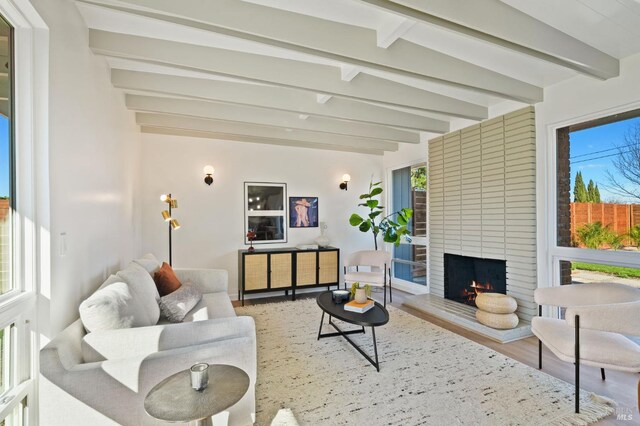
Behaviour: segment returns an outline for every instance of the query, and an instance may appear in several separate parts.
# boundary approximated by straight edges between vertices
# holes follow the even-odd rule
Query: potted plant
[[[384,242],[392,243],[398,246],[403,238],[411,242],[410,233],[407,227],[413,214],[413,210],[409,208],[403,208],[399,211],[390,214],[382,218],[379,218],[384,209],[377,198],[384,190],[380,187],[381,182],[374,183],[370,182],[368,193],[360,194],[359,199],[364,201],[358,205],[369,209],[366,219],[355,213],[350,216],[349,223],[364,233],[371,232],[373,235],[375,251],[378,249],[377,238],[380,233],[382,233]]]
[[[371,286],[368,284],[361,286],[360,282],[354,282],[351,287],[350,292],[350,300],[354,300],[358,303],[365,303],[367,299],[371,297]]]

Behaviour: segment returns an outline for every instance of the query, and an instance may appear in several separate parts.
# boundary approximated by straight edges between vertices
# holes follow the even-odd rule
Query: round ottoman
[[[515,312],[517,308],[517,302],[513,297],[499,293],[479,293],[474,301],[479,310],[496,314],[511,314]]]
[[[488,312],[478,309],[476,312],[476,318],[480,323],[492,328],[499,329],[512,329],[516,327],[519,322],[518,316],[514,313],[500,314]]]

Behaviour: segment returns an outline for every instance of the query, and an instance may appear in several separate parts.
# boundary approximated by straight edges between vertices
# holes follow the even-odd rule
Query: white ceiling
[[[617,77],[619,59],[640,52],[640,3],[636,0],[432,0],[427,3],[417,0],[219,0],[207,2],[196,0],[77,0],[77,5],[90,31],[90,48],[108,59],[114,85],[127,93],[127,106],[135,111],[143,132],[176,134],[380,154],[397,149],[399,143],[418,143],[421,135],[447,132],[451,121],[460,118],[479,120],[487,117],[487,107],[512,99],[527,105],[542,100],[543,88],[583,73],[598,81]]]

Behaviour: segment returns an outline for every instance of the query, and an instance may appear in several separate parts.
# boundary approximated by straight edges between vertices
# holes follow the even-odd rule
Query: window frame
[[[38,354],[40,344],[37,309],[41,299],[50,300],[50,244],[48,168],[49,30],[30,2],[23,0],[0,0],[0,13],[13,28],[12,128],[13,139],[12,226],[12,271],[13,289],[0,297],[0,326],[15,324],[12,334],[15,343],[12,349],[14,360],[11,388],[1,396],[11,396],[8,400],[0,400],[0,419],[7,417],[27,399],[25,424],[38,425],[38,379],[39,375]]]
[[[426,249],[425,272],[426,270],[426,285],[422,285],[398,278],[394,277],[394,273],[395,261],[392,261],[391,282],[395,287],[413,294],[425,294],[430,293],[430,281],[429,279],[430,271],[429,267],[430,261],[429,238],[430,234],[429,213],[429,200],[430,194],[427,188],[426,207],[426,237],[416,237],[412,236],[412,241],[407,244],[414,245],[424,245]],[[426,168],[427,184],[429,180],[428,153],[426,158],[422,158],[397,164],[386,168],[385,178],[385,214],[389,214],[388,212],[392,209],[393,195],[393,171],[404,168],[417,166],[423,164]],[[393,244],[389,243],[384,243],[385,250],[393,254]]]
[[[539,137],[538,149],[542,148],[543,152],[538,157],[538,161],[546,159],[546,165],[538,165],[538,180],[544,192],[544,196],[538,198],[546,203],[540,204],[537,211],[539,216],[538,226],[543,228],[545,243],[540,244],[541,248],[546,248],[546,255],[539,257],[543,266],[546,270],[544,274],[538,274],[541,281],[540,287],[553,287],[560,286],[560,261],[569,261],[590,262],[617,266],[640,267],[640,254],[636,253],[619,251],[594,250],[586,248],[558,246],[557,237],[558,233],[557,196],[557,165],[558,146],[557,133],[559,129],[601,119],[640,108],[640,101],[614,107],[548,124],[546,128],[546,140]],[[554,317],[559,317],[559,309],[550,309],[546,307],[544,311]],[[541,210],[547,213],[541,214]]]

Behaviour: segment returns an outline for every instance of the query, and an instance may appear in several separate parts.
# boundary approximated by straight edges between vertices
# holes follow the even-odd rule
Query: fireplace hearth
[[[484,292],[489,292],[506,294],[506,261],[502,260],[480,258],[456,255],[444,253],[444,294],[445,298],[451,300],[473,306],[476,306],[475,301],[477,294]]]

